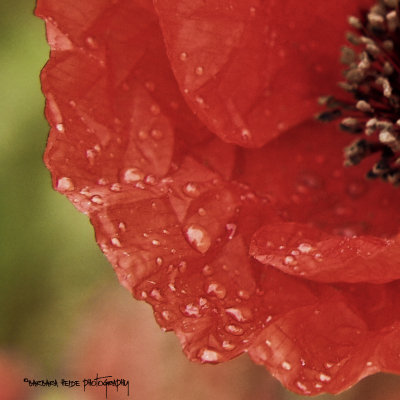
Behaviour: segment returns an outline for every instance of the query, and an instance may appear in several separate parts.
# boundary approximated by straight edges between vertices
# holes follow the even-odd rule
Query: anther
[[[365,113],[372,113],[374,110],[369,103],[364,100],[359,100],[356,104],[356,108],[361,111]]]
[[[340,118],[339,126],[342,130],[361,137],[344,149],[345,165],[349,166],[358,164],[373,154],[378,153],[379,157],[370,168],[366,176],[373,179],[379,178],[400,187],[400,60],[398,34],[400,30],[399,7],[400,0],[380,0],[370,10],[360,17],[349,17],[348,21],[353,30],[346,35],[350,44],[359,48],[343,47],[341,51],[341,62],[347,66],[343,74],[345,82],[339,82],[339,86],[350,94],[343,100],[329,95],[319,99],[319,103],[328,109],[318,114],[317,118],[322,121],[332,121]],[[353,100],[349,100],[349,95],[353,95]]]
[[[361,29],[363,28],[363,24],[362,24],[360,19],[356,17],[352,16],[351,15],[348,19],[348,21],[349,25],[356,29],[362,30]]]

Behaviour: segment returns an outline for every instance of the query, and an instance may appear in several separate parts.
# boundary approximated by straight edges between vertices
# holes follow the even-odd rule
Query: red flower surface
[[[51,128],[45,159],[57,190],[65,194],[79,210],[89,215],[96,232],[97,241],[125,287],[153,306],[158,323],[165,329],[175,331],[187,356],[194,361],[218,363],[248,352],[255,362],[263,365],[288,388],[302,394],[342,391],[363,377],[378,371],[400,372],[400,290],[399,191],[384,183],[363,181],[363,165],[345,171],[342,167],[341,150],[350,141],[334,127],[312,121],[317,95],[334,92],[341,68],[337,56],[347,28],[346,17],[370,5],[371,1],[275,1],[221,0],[210,2],[199,0],[134,0],[38,0],[37,14],[45,19],[52,57],[42,73],[42,85],[47,98],[46,112]]]

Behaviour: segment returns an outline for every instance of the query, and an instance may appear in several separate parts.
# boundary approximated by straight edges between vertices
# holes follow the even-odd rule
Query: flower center
[[[341,62],[347,66],[343,73],[345,80],[338,85],[349,94],[342,99],[331,96],[324,96],[319,99],[320,104],[326,107],[325,111],[316,116],[318,120],[329,122],[340,118],[340,128],[344,131],[359,137],[344,150],[345,166],[351,166],[359,164],[362,160],[371,155],[376,155],[375,162],[367,174],[368,179],[379,178],[395,185],[400,185],[400,73],[399,0],[381,0],[359,18],[353,16],[348,18],[352,31],[347,33],[347,39],[350,45],[342,48]]]

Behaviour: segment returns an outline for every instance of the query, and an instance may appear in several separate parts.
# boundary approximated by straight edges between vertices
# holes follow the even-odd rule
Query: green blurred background
[[[66,199],[52,190],[50,176],[42,161],[48,129],[43,113],[44,99],[40,89],[39,73],[48,56],[48,48],[45,40],[44,23],[33,16],[35,2],[31,0],[0,0],[0,85],[3,94],[0,98],[0,180],[1,184],[0,211],[0,351],[7,355],[6,367],[17,359],[22,365],[20,375],[16,374],[14,399],[79,399],[79,394],[60,390],[30,390],[19,393],[18,388],[23,389],[23,373],[38,379],[58,376],[65,371],[79,371],[78,367],[71,369],[66,360],[73,343],[79,343],[83,316],[93,315],[112,299],[118,298],[112,312],[122,320],[132,318],[132,342],[139,336],[154,335],[156,343],[150,351],[168,351],[162,361],[162,371],[169,371],[171,365],[175,367],[172,379],[169,372],[159,372],[152,384],[156,386],[158,381],[164,380],[151,399],[187,399],[208,398],[213,389],[213,380],[228,376],[235,381],[235,373],[244,381],[237,391],[237,399],[291,400],[304,399],[285,390],[261,368],[255,366],[245,358],[212,369],[188,363],[182,354],[176,339],[171,335],[162,334],[154,324],[150,307],[136,304],[118,283],[112,269],[95,244],[93,231],[86,217],[78,213]],[[320,396],[319,399],[400,400],[400,383],[397,377],[380,375],[370,378],[341,396]],[[195,390],[188,392],[187,397],[174,397],[167,381],[180,384],[179,380],[189,376],[196,376]],[[130,364],[125,374],[135,380],[135,371],[141,368],[141,363],[134,364],[134,358],[153,357],[144,347],[141,355],[124,354],[125,348],[119,357],[130,357]],[[0,400],[4,397],[3,388],[12,381],[0,374]],[[233,385],[228,382],[225,395],[219,394],[219,399],[233,399],[228,387]],[[119,341],[117,328],[112,336],[104,339]],[[94,331],[100,341],[102,332],[88,327]],[[130,398],[140,399],[133,390]],[[122,306],[120,302],[128,304],[128,310]],[[139,321],[151,321],[135,324],[140,314]]]

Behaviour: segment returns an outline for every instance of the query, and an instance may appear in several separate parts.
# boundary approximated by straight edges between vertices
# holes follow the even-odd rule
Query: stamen
[[[369,11],[359,17],[353,16],[349,17],[348,22],[352,30],[346,34],[349,45],[342,47],[340,61],[347,67],[343,73],[344,81],[339,82],[339,86],[350,94],[344,96],[347,100],[336,98],[332,96],[324,96],[319,99],[319,104],[327,108],[322,112],[316,117],[321,121],[328,122],[341,119],[339,125],[342,130],[360,137],[344,149],[345,166],[357,165],[367,159],[370,155],[375,154],[379,157],[373,164],[367,174],[368,178],[374,179],[378,177],[396,186],[400,186],[400,34],[400,0],[378,0],[377,4],[371,7]],[[348,99],[349,95],[353,96],[353,100]]]

